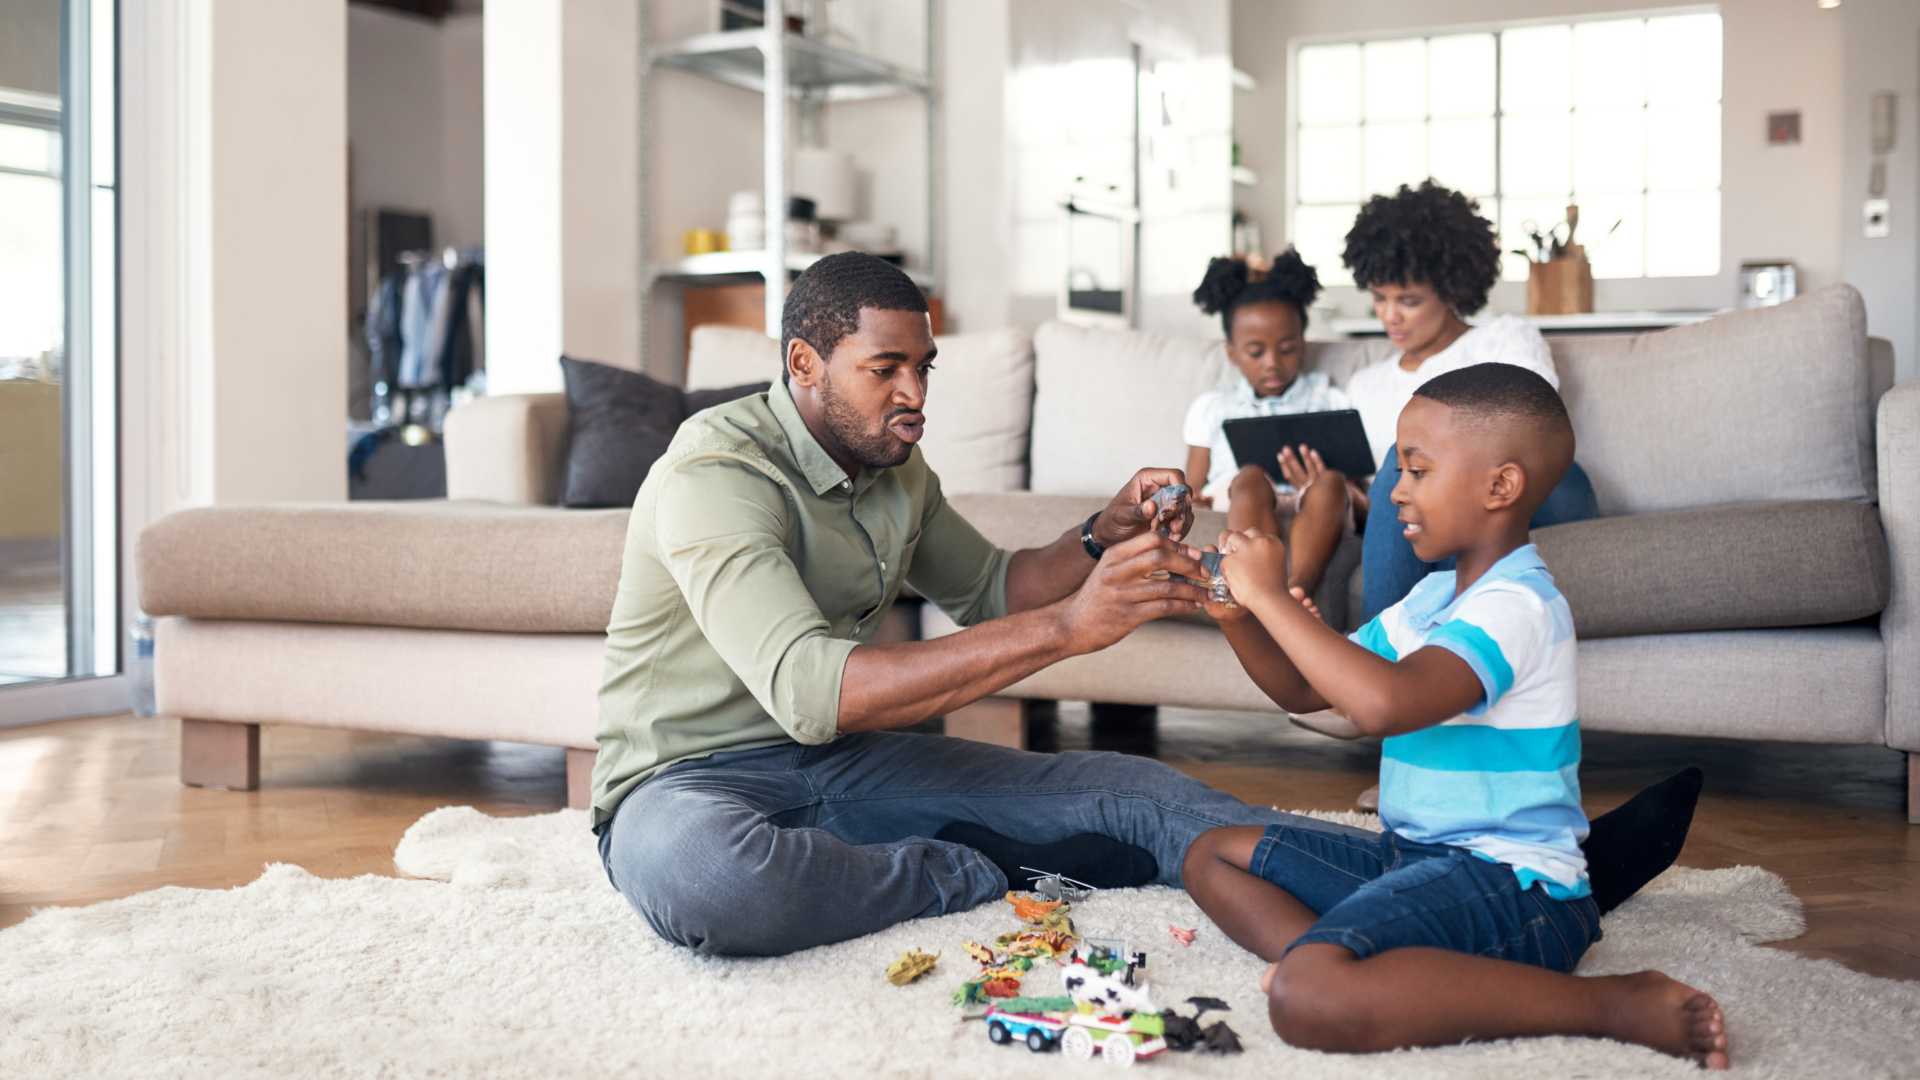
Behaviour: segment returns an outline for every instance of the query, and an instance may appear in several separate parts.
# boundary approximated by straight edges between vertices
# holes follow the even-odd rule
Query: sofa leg
[[[181,718],[180,779],[189,786],[243,790],[256,790],[259,782],[259,742],[260,726],[256,723],[238,723]]]
[[[1910,824],[1920,824],[1920,752],[1908,751],[1906,755],[1907,765],[1907,816]]]
[[[988,697],[949,713],[945,716],[945,732],[948,736],[969,739],[1019,749],[1028,749],[1028,722],[1033,711],[1031,703],[1023,699]]]
[[[586,809],[590,806],[592,795],[592,785],[591,778],[596,756],[596,750],[567,748],[566,756],[567,806],[573,809]]]

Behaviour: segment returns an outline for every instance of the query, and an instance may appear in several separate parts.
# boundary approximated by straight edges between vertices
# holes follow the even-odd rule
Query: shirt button
[[[883,572],[888,568],[886,563],[883,559],[879,564],[879,567]]]

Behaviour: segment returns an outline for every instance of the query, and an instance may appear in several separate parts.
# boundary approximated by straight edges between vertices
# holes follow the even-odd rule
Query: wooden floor
[[[165,885],[224,887],[251,881],[269,861],[294,862],[319,875],[394,874],[391,853],[405,827],[436,806],[465,803],[495,814],[537,813],[565,805],[564,755],[559,749],[278,727],[262,733],[262,789],[243,793],[184,788],[177,782],[178,723],[121,716],[0,730],[0,928],[17,923],[41,906],[86,903]],[[1587,735],[1583,781],[1590,811],[1603,811],[1647,783],[1691,762],[1705,767],[1709,784],[1681,862],[1702,868],[1755,863],[1782,874],[1807,906],[1809,933],[1781,947],[1879,975],[1920,980],[1920,831],[1903,820],[1904,761],[1887,750]],[[1042,747],[1070,749],[1092,746],[1152,754],[1243,798],[1290,808],[1343,808],[1369,780],[1375,753],[1241,714],[1163,710],[1158,719],[1114,712],[1093,723],[1085,706],[1065,706],[1035,733]]]

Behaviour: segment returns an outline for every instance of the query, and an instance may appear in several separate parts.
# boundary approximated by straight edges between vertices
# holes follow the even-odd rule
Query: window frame
[[[1699,281],[1723,277],[1726,271],[1724,217],[1725,177],[1725,16],[1720,5],[1711,3],[1593,13],[1576,16],[1563,15],[1299,36],[1288,40],[1285,194],[1286,235],[1291,245],[1297,236],[1297,214],[1302,207],[1338,206],[1344,203],[1303,203],[1300,197],[1300,52],[1307,48],[1343,45],[1365,46],[1369,44],[1490,33],[1493,38],[1493,102],[1489,118],[1493,127],[1493,191],[1471,198],[1494,201],[1498,211],[1493,217],[1497,242],[1501,243],[1502,271],[1496,284],[1513,283],[1506,275],[1506,228],[1507,196],[1503,188],[1504,112],[1502,100],[1505,32],[1512,30],[1712,14],[1721,22],[1722,64],[1719,92],[1713,103],[1720,116],[1720,180],[1711,190],[1720,219],[1712,271],[1681,275],[1647,273],[1647,162],[1643,158],[1638,196],[1642,209],[1640,273],[1603,278],[1620,282]],[[1430,95],[1420,124],[1429,131],[1434,121]],[[1363,156],[1367,121],[1363,107],[1357,126]],[[1571,102],[1568,111],[1570,119],[1579,116],[1578,102]],[[1577,156],[1576,134],[1570,133],[1569,150]],[[1360,205],[1373,196],[1362,190]],[[1592,230],[1599,222],[1590,220],[1582,222]],[[1643,100],[1643,114],[1651,107]],[[1345,277],[1343,267],[1335,272]]]

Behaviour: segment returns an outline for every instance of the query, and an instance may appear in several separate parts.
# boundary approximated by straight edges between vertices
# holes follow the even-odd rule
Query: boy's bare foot
[[[1722,1011],[1713,997],[1656,971],[1647,971],[1615,977],[1622,992],[1608,1019],[1609,1033],[1615,1037],[1676,1056],[1690,1058],[1707,1069],[1724,1070],[1730,1066],[1729,1045]]]

